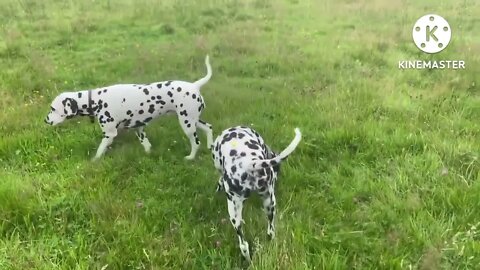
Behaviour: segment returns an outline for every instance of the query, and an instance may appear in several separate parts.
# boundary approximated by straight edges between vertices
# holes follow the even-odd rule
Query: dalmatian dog
[[[197,127],[206,133],[208,148],[212,146],[212,126],[199,118],[205,106],[204,100],[200,93],[200,88],[210,80],[212,73],[208,55],[205,60],[207,71],[206,76],[192,83],[183,81],[164,81],[147,84],[120,84],[83,91],[62,93],[55,98],[51,104],[51,109],[45,119],[46,124],[54,126],[78,115],[83,116],[89,116],[93,119],[97,118],[103,132],[103,138],[93,160],[97,160],[101,157],[117,135],[119,129],[136,129],[136,135],[147,153],[150,153],[151,145],[144,130],[145,126],[154,119],[162,115],[173,113],[177,114],[181,127],[189,139],[191,146],[190,154],[184,158],[189,160],[194,159],[200,144],[197,134]]]
[[[267,216],[268,222],[267,234],[272,240],[275,235],[275,229],[274,222],[276,202],[274,189],[280,167],[280,163],[285,159],[295,150],[301,139],[301,132],[297,127],[295,130],[295,137],[288,146],[278,155],[271,150],[264,142],[263,138],[254,130],[250,128],[241,126],[237,126],[223,131],[220,136],[216,138],[212,152],[215,168],[219,171],[221,175],[217,185],[217,192],[224,190],[227,197],[227,203],[230,220],[237,234],[241,252],[243,256],[247,261],[251,261],[248,242],[245,240],[241,225],[243,221],[242,216],[243,203],[249,196],[252,191],[257,192],[263,200],[264,210]]]

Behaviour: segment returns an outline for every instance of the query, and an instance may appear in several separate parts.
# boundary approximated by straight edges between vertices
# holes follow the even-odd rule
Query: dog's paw
[[[269,240],[273,240],[275,237],[275,232],[273,231],[268,231],[267,234]]]
[[[186,158],[184,159],[188,160],[192,160],[196,157],[195,156],[189,155],[184,157]]]

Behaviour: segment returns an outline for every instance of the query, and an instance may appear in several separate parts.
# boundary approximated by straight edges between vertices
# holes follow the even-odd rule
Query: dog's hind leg
[[[144,126],[140,126],[142,127],[137,128],[135,132],[136,135],[140,142],[143,146],[146,152],[146,153],[150,153],[151,148],[151,144],[146,136],[146,134],[144,130]]]
[[[263,203],[264,211],[267,216],[268,222],[267,234],[272,240],[275,236],[275,223],[274,218],[275,220],[276,204],[276,200],[273,188],[269,188],[264,194],[261,194],[263,201]]]
[[[209,149],[211,149],[213,145],[213,138],[212,129],[212,125],[208,123],[201,120],[198,120],[196,124],[198,128],[199,128],[206,133],[207,139],[207,145]]]
[[[228,210],[231,222],[237,234],[239,242],[239,246],[242,254],[245,259],[249,262],[251,261],[248,242],[245,240],[244,235],[242,229],[242,224],[243,220],[242,217],[243,201],[244,199],[237,196],[228,196]]]
[[[194,121],[191,119],[185,116],[179,116],[179,121],[182,128],[185,133],[189,139],[191,147],[191,151],[189,155],[185,157],[185,159],[190,160],[194,159],[198,150],[200,143],[196,130],[196,126]]]
[[[95,161],[99,159],[105,152],[107,148],[107,147],[111,145],[114,139],[117,135],[117,129],[114,127],[105,127],[104,130],[104,135],[102,140],[98,148],[95,156],[93,159],[93,161]]]

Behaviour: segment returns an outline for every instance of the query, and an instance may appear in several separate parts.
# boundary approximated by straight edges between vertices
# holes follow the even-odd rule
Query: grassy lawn
[[[209,53],[214,76],[201,91],[207,105],[202,118],[214,125],[214,135],[233,125],[249,125],[258,130],[274,150],[281,150],[292,140],[294,127],[302,129],[303,141],[283,166],[277,189],[277,238],[270,242],[266,236],[267,222],[256,195],[247,201],[244,215],[246,236],[253,250],[251,269],[477,269],[480,264],[480,158],[480,35],[480,3],[475,0],[414,1],[364,0],[245,0],[160,1],[148,0],[42,0],[0,0],[0,269],[228,269],[249,268],[240,255],[236,235],[228,219],[225,195],[214,193],[218,178],[202,132],[200,151],[193,162],[182,159],[190,152],[189,143],[174,116],[160,118],[145,129],[154,148],[147,156],[132,132],[123,132],[99,162],[90,162],[102,137],[100,127],[85,118],[74,118],[55,128],[43,122],[53,98],[62,91],[80,90],[120,83],[145,83],[173,79],[193,81],[205,75],[204,56]],[[437,13],[449,21],[454,35],[447,49],[433,56],[418,51],[410,37],[414,22],[427,13]],[[398,60],[466,60],[466,70],[398,70]]]

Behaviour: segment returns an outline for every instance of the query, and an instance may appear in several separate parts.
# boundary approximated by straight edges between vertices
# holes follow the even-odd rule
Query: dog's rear
[[[224,131],[215,141],[212,151],[215,166],[222,174],[217,185],[217,192],[224,188],[227,195],[228,210],[231,222],[237,233],[240,249],[243,256],[249,261],[251,260],[248,242],[245,240],[241,226],[242,222],[242,214],[243,202],[249,195],[251,191],[257,191],[263,200],[264,210],[268,219],[268,224],[267,233],[272,239],[275,235],[274,220],[276,205],[276,201],[274,191],[275,182],[277,178],[277,171],[276,167],[294,151],[298,145],[301,139],[301,132],[297,127],[295,130],[295,137],[291,142],[281,153],[277,155],[271,151],[269,147],[265,144],[263,138],[255,131],[246,127],[235,127]]]
[[[273,158],[269,159],[257,160],[252,160],[250,163],[246,164],[245,169],[248,171],[254,171],[270,167],[275,166],[288,157],[296,148],[301,140],[301,133],[299,129],[295,127],[294,133],[295,131],[295,136],[294,138],[288,146],[278,155]]]

